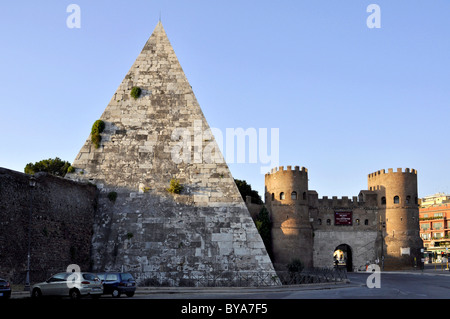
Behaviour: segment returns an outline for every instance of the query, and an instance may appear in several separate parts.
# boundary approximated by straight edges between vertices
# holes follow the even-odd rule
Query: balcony
[[[420,221],[437,220],[445,220],[446,222],[447,218],[445,217],[441,216],[439,217],[420,217],[419,220]]]

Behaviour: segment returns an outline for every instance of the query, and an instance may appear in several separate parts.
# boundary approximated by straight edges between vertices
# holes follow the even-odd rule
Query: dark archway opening
[[[351,247],[349,245],[345,244],[341,244],[335,248],[335,250],[333,254],[333,261],[335,266],[339,268],[345,268],[348,272],[352,272],[353,270],[352,253]]]

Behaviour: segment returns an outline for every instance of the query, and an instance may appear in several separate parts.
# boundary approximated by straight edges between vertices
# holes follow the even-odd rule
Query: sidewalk
[[[169,294],[178,293],[191,293],[196,292],[203,293],[216,292],[214,293],[227,292],[235,292],[237,291],[246,293],[275,292],[285,292],[291,290],[314,290],[327,289],[342,288],[350,286],[353,286],[348,279],[341,282],[319,283],[313,284],[289,285],[272,286],[250,287],[139,287],[135,293],[151,294],[153,293],[158,294],[165,293]]]
[[[420,268],[420,267],[408,269],[399,270],[395,270],[381,271],[381,273],[390,273],[392,274],[397,273],[418,274],[437,275],[446,276],[450,276],[450,271],[447,267],[447,264],[435,263],[437,264],[425,264],[423,269]],[[364,274],[365,273],[369,274],[368,272],[362,271],[360,272],[354,272],[356,273],[360,273]]]
[[[197,293],[201,294],[216,293],[230,293],[237,292],[250,293],[273,292],[284,292],[292,290],[309,290],[332,289],[350,287],[356,286],[353,284],[347,279],[347,280],[340,282],[295,285],[248,287],[152,287],[137,287],[135,294],[178,294]],[[13,290],[11,298],[26,298],[30,297],[30,293],[26,291]]]
[[[413,273],[415,274],[420,273],[432,275],[439,275],[450,276],[450,271],[447,267],[447,264],[436,263],[434,264],[425,264],[423,269],[418,268],[414,268],[410,270],[398,271],[396,272],[402,272]]]

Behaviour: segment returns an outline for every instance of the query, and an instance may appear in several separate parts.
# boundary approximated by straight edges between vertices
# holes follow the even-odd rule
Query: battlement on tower
[[[345,196],[340,197],[336,196],[331,196],[333,197],[325,196],[319,197],[316,191],[308,191],[308,201],[310,207],[332,209],[339,207],[340,208],[348,208],[371,207],[376,206],[377,199],[377,194],[373,192],[369,191],[361,191],[359,196],[351,196],[353,197]]]
[[[339,198],[336,196],[332,196],[332,199],[327,196],[323,196],[322,198],[318,198],[318,204],[319,206],[323,206],[336,207],[336,206],[345,207],[356,206],[360,204],[360,203],[357,196],[352,196],[354,197],[350,198],[347,196],[341,196],[343,197]]]
[[[396,172],[391,168],[389,168],[387,173],[385,169],[379,170],[370,174],[368,174],[368,178],[375,178],[382,175],[386,174],[399,174],[397,173],[406,174],[417,175],[417,170],[408,168],[405,168],[404,172],[402,168],[397,168]]]
[[[308,171],[307,168],[298,166],[294,166],[294,169],[292,169],[292,166],[287,166],[285,170],[284,166],[280,166],[278,167],[272,168],[270,172],[266,174],[266,176],[268,175],[279,174],[292,173],[307,174]]]

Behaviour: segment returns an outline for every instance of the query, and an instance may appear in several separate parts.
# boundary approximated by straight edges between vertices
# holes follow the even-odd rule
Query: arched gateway
[[[335,248],[333,255],[333,261],[336,267],[345,268],[349,272],[353,271],[352,249],[349,245],[345,244],[341,244]]]

